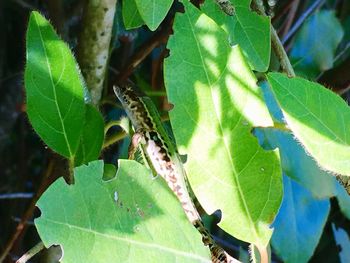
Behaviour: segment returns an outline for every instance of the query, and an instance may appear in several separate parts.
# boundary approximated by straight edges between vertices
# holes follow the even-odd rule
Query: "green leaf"
[[[250,1],[234,1],[235,11],[235,16],[228,16],[221,11],[218,5],[213,2],[215,1],[206,1],[201,7],[202,12],[209,16],[211,18],[227,32],[229,33],[229,40],[231,44],[239,44],[252,69],[261,72],[265,72],[268,68],[270,61],[271,46],[270,33],[270,21],[268,17],[261,16],[250,10]]]
[[[231,48],[227,42],[227,34],[213,20],[185,1],[185,13],[176,15],[174,26],[174,34],[169,41],[170,57],[165,60],[165,80],[169,101],[174,104],[174,108],[169,114],[176,141],[182,154],[188,154],[185,166],[191,186],[204,209],[210,214],[218,209],[222,210],[222,218],[219,225],[227,232],[242,240],[259,245],[267,245],[272,232],[269,226],[277,212],[282,198],[282,185],[280,164],[277,151],[264,151],[251,133],[251,126],[271,126],[272,122],[265,105],[253,74],[250,70],[239,47]]]
[[[307,189],[311,192],[314,198],[320,199],[329,198],[335,196],[337,192],[337,182],[335,177],[321,169],[314,160],[307,154],[302,146],[295,140],[291,134],[286,132],[275,129],[268,129],[262,128],[255,131],[262,138],[268,142],[264,143],[269,145],[268,149],[274,148],[278,147],[280,152],[283,173],[287,175]]]
[[[334,12],[334,11],[323,10],[315,13],[304,23],[301,29],[296,36],[294,44],[290,54],[291,59],[296,73],[311,78],[317,77],[320,72],[332,68],[335,56],[335,52],[344,34],[342,27]]]
[[[94,106],[90,104],[86,104],[85,121],[78,150],[76,155],[74,164],[77,166],[88,163],[89,162],[95,160],[99,157],[101,151],[104,138],[104,122],[102,117],[100,113]]]
[[[137,6],[138,11],[143,20],[149,28],[149,29],[153,31],[156,30],[167,14],[173,2],[173,0],[134,0]]]
[[[200,235],[188,221],[180,205],[175,197],[169,190],[162,178],[152,179],[149,170],[134,161],[120,160],[117,176],[110,181],[103,181],[103,161],[95,161],[86,166],[75,167],[75,184],[68,186],[61,177],[43,194],[37,204],[41,211],[41,216],[35,220],[35,225],[42,240],[46,247],[56,244],[60,244],[63,250],[63,263],[144,262],[170,262],[210,262],[208,249],[203,246]]]
[[[25,80],[27,107],[27,112],[31,123],[34,129],[46,144],[55,151],[64,156],[70,158],[74,156],[78,147],[84,121],[85,112],[85,108],[83,96],[83,86],[78,68],[74,58],[69,48],[64,42],[60,40],[47,20],[37,12],[32,12],[29,21],[27,33],[26,44],[27,52],[26,57]]]
[[[242,48],[253,70],[261,72],[265,72],[268,68],[270,61],[271,46],[270,35],[270,21],[268,17],[264,17],[252,12],[249,7],[245,7],[235,6],[237,21],[236,26],[234,30],[234,38],[237,42]]]
[[[234,29],[236,25],[237,21],[237,19],[235,15],[233,16],[229,16],[224,13],[221,9],[219,5],[213,1],[205,1],[200,7],[201,12],[202,12],[208,16],[212,19],[225,31],[229,34],[229,39],[230,45],[233,45],[237,44],[234,39]]]
[[[348,136],[350,129],[350,109],[343,99],[334,93],[320,85],[301,78],[296,78],[290,79],[283,74],[277,73],[269,73],[268,80],[279,104],[282,110],[288,125],[296,137],[316,160],[320,166],[330,171],[345,175],[350,175],[350,136]]]
[[[284,175],[284,195],[283,202],[278,215],[273,225],[274,227],[274,232],[272,238],[272,246],[279,257],[285,262],[296,262],[300,263],[307,262],[311,257],[319,241],[330,210],[330,205],[329,200],[317,200],[313,198],[311,193],[288,177]]]
[[[124,0],[123,2],[122,11],[123,19],[125,28],[128,30],[142,26],[144,23],[141,17],[137,8],[135,0]]]

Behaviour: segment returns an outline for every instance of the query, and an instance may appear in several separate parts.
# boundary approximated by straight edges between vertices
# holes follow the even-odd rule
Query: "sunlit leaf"
[[[239,44],[252,69],[257,71],[264,72],[267,70],[270,62],[271,41],[270,40],[270,21],[268,17],[261,16],[250,10],[250,1],[248,0],[243,1],[238,0],[233,1],[235,8],[235,16],[228,16],[221,11],[220,10],[219,6],[212,1],[207,1],[201,6],[201,10],[212,19],[226,31],[230,34],[226,40],[229,40],[231,44]]]
[[[319,241],[330,210],[330,205],[329,200],[315,200],[310,192],[288,177],[284,175],[284,195],[283,202],[278,215],[273,225],[274,227],[274,232],[272,238],[272,246],[279,257],[285,262],[291,262],[306,263],[311,257]]]
[[[75,167],[75,184],[68,186],[61,177],[43,194],[37,204],[41,211],[41,216],[34,221],[39,234],[46,247],[56,244],[62,245],[63,255],[62,263],[87,263],[124,262],[173,262],[210,262],[208,249],[203,246],[200,235],[188,221],[180,205],[175,197],[168,189],[162,178],[152,179],[148,170],[143,166],[133,161],[120,160],[117,176],[109,181],[103,181],[103,161],[95,161],[86,166]]]
[[[26,42],[26,57],[25,80],[27,107],[27,112],[31,123],[34,129],[46,144],[55,151],[64,156],[69,158],[74,156],[77,150],[79,143],[85,116],[85,108],[83,96],[83,86],[75,60],[68,46],[62,41],[58,37],[51,26],[46,19],[36,12],[32,12],[29,21]]]
[[[309,153],[315,158],[319,165],[328,170],[345,175],[350,175],[350,136],[348,135],[350,130],[350,108],[339,96],[320,85],[301,78],[295,78],[291,79],[283,74],[277,73],[269,73],[268,78],[269,82],[279,104],[283,111],[284,117],[296,138],[300,141]]]
[[[169,101],[174,104],[174,108],[169,114],[176,141],[182,154],[187,154],[186,168],[191,186],[204,209],[210,214],[220,208],[223,216],[219,224],[224,230],[242,240],[264,246],[268,243],[272,231],[269,226],[278,210],[282,195],[281,171],[277,151],[265,151],[259,145],[257,140],[251,133],[251,126],[268,126],[272,123],[253,74],[250,70],[239,47],[231,48],[227,41],[228,35],[211,19],[189,3],[185,3],[185,13],[176,15],[174,26],[174,34],[169,41],[170,56],[165,62],[165,80]]]

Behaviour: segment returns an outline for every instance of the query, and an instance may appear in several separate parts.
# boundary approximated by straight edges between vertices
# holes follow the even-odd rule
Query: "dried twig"
[[[291,27],[295,17],[296,13],[297,10],[299,6],[300,0],[295,0],[294,2],[293,0],[293,5],[292,5],[288,14],[288,17],[282,33],[281,35],[284,36],[288,33]]]
[[[153,50],[155,48],[161,44],[166,42],[170,34],[171,27],[171,23],[167,22],[167,26],[165,26],[151,37],[149,40],[142,44],[132,57],[129,60],[129,61],[123,70],[119,73],[117,82],[122,82],[126,80],[132,73],[135,69]]]

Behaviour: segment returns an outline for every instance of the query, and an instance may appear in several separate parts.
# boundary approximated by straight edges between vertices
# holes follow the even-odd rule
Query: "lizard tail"
[[[226,254],[226,252],[219,246],[216,243],[213,239],[208,231],[200,220],[196,220],[192,223],[198,231],[202,236],[202,241],[204,245],[208,246],[211,254],[211,259],[213,263],[224,263],[228,262]]]

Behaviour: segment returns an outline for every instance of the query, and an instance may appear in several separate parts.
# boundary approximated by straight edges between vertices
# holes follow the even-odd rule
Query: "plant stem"
[[[283,71],[290,77],[295,77],[294,69],[293,68],[288,57],[282,44],[275,30],[271,24],[271,39],[272,47],[276,54],[280,62]],[[253,0],[253,6],[254,10],[256,10],[258,14],[266,16],[266,15],[262,0]]]
[[[98,1],[84,1],[86,2],[83,15],[83,28],[79,37],[78,50],[78,61],[87,85],[90,91],[93,104],[97,105],[100,100],[102,92],[105,75],[106,67],[109,55],[109,49],[111,38],[115,12],[115,9],[117,0],[102,0]]]
[[[45,247],[43,243],[44,242],[40,242],[37,244],[29,250],[23,255],[22,254],[21,258],[16,261],[16,263],[25,263],[34,256],[38,253],[45,248]]]
[[[133,72],[137,66],[141,64],[141,63],[154,49],[155,48],[162,44],[166,43],[171,33],[171,29],[172,25],[171,21],[166,21],[162,23],[165,24],[162,28],[158,31],[148,40],[141,45],[136,52],[132,55],[127,64],[124,68],[119,74],[117,78],[116,84],[124,82]]]
[[[106,124],[104,130],[104,134],[106,135],[109,129],[114,126],[120,126],[121,122],[118,120],[113,120],[115,121],[111,121]]]
[[[68,160],[68,170],[69,168],[68,178],[65,179],[67,179],[67,183],[71,185],[72,184],[74,184],[74,166],[75,168],[74,161],[74,157],[73,157],[69,159]]]
[[[115,134],[110,136],[110,137],[106,139],[103,145],[103,148],[101,149],[104,149],[117,142],[125,138],[128,135],[124,132],[120,132]]]

